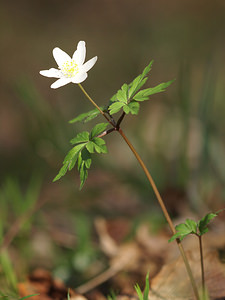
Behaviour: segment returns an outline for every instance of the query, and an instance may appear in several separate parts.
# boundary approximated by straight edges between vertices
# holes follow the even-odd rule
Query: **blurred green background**
[[[141,72],[151,59],[155,59],[147,87],[176,78],[176,82],[163,93],[152,97],[151,101],[142,104],[139,116],[127,116],[122,127],[149,168],[173,216],[181,213],[184,205],[200,214],[205,209],[215,210],[224,206],[225,158],[225,2],[221,0],[148,1],[144,0],[70,0],[64,1],[52,0],[38,1],[22,0],[17,1],[4,1],[0,2],[1,59],[0,82],[1,86],[0,133],[0,194],[1,235],[2,240],[13,222],[25,214],[30,222],[25,222],[11,243],[12,261],[20,276],[35,266],[45,266],[67,281],[73,277],[73,273],[84,272],[90,264],[96,261],[99,255],[96,241],[91,241],[93,219],[98,215],[139,219],[156,211],[160,214],[155,198],[142,171],[124,143],[118,135],[114,134],[106,137],[109,155],[96,156],[83,192],[78,192],[79,176],[74,170],[59,182],[51,183],[61,166],[64,157],[70,148],[69,140],[79,132],[93,127],[96,121],[86,124],[68,124],[70,119],[92,108],[76,85],[71,84],[55,90],[49,88],[54,79],[45,78],[38,74],[40,70],[57,67],[52,55],[52,49],[57,46],[72,56],[79,40],[86,40],[88,60],[97,54],[98,60],[83,85],[99,105],[104,105],[124,82],[128,83]],[[34,208],[40,204],[41,208]]]

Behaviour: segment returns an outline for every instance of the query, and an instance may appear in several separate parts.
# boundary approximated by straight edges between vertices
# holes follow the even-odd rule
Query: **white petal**
[[[60,49],[60,48],[57,47],[53,49],[53,54],[54,58],[57,63],[59,67],[60,68],[61,68],[63,64],[67,61],[71,61],[71,58],[67,53]]]
[[[77,50],[74,53],[72,58],[73,58],[78,65],[82,65],[84,63],[86,55],[86,48],[85,43],[84,41],[80,41],[77,46]]]
[[[87,77],[88,76],[86,72],[82,72],[81,74],[80,72],[72,78],[72,82],[74,83],[78,83],[76,84],[83,82]]]
[[[86,62],[82,67],[82,70],[85,72],[87,72],[93,67],[97,60],[97,56],[94,57]]]
[[[61,71],[57,69],[53,68],[52,68],[48,70],[43,70],[39,72],[40,74],[46,77],[59,78],[61,77]]]
[[[71,82],[71,78],[60,78],[51,85],[51,88],[55,89],[65,85]]]

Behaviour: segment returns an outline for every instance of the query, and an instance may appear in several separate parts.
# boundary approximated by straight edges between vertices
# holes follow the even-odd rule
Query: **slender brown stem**
[[[125,112],[123,112],[118,120],[116,125],[117,127],[118,128],[119,128],[121,123],[125,116]]]
[[[200,235],[198,236],[199,240],[200,255],[201,267],[202,283],[202,287],[203,299],[205,296],[205,281],[204,268],[203,253],[202,240],[202,236]]]
[[[161,208],[166,219],[173,234],[175,234],[176,230],[170,217],[166,208],[159,192],[152,177],[149,172],[141,158],[133,146],[124,133],[120,127],[120,125],[125,115],[123,112],[116,125],[107,116],[87,93],[81,85],[79,84],[80,87],[83,92],[89,100],[100,112],[106,119],[122,137],[125,141],[135,156],[141,166],[147,177],[149,182],[151,185],[158,201]],[[199,300],[199,296],[197,288],[191,269],[185,253],[182,245],[180,239],[176,239],[177,244],[181,255],[183,259],[192,286],[196,299]]]
[[[94,101],[85,90],[81,84],[78,84],[78,85],[82,91],[88,99],[99,111],[106,120],[114,127],[115,127],[115,125],[112,120],[111,121],[108,117],[101,109]]]
[[[176,232],[175,228],[169,215],[163,201],[159,192],[152,177],[149,172],[144,163],[135,149],[128,139],[124,133],[120,127],[118,131],[125,141],[135,156],[145,173],[152,187],[158,201],[163,212],[171,230],[174,235]]]
[[[152,187],[157,199],[166,219],[173,234],[175,234],[176,230],[170,217],[166,208],[159,192],[152,177],[149,172],[144,163],[137,152],[124,133],[120,127],[118,131],[125,141],[135,156],[141,166],[147,177]],[[187,272],[189,276],[194,292],[197,299],[199,299],[199,296],[196,284],[188,261],[182,245],[180,239],[176,239],[177,244],[182,257],[186,267]]]

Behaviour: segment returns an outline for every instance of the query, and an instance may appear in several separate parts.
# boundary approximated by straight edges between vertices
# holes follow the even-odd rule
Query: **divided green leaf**
[[[89,141],[89,133],[87,131],[83,131],[85,132],[78,133],[77,136],[70,141],[71,144],[76,144]]]
[[[86,131],[80,133],[74,138],[71,141],[72,144],[75,145],[68,153],[63,161],[63,165],[56,176],[53,181],[54,182],[58,180],[65,175],[68,170],[72,170],[77,163],[79,174],[80,172],[80,181],[81,179],[80,189],[82,188],[88,176],[88,169],[90,168],[92,160],[91,159],[91,154],[96,152],[97,153],[107,153],[107,148],[105,142],[102,138],[98,137],[107,127],[109,123],[101,123],[94,126],[90,133]]]
[[[63,162],[63,165],[56,177],[53,179],[53,183],[54,182],[58,180],[63,176],[66,174],[67,170],[69,170],[70,171],[75,165],[77,161],[79,155],[83,148],[85,147],[86,143],[82,143],[77,145],[70,150],[66,156]]]
[[[205,214],[207,215],[205,216],[198,222],[198,226],[200,235],[202,235],[206,233],[207,231],[208,233],[208,229],[207,226],[211,220],[215,218],[218,214],[216,213],[207,213],[209,214]]]
[[[116,96],[118,100],[119,101],[125,103],[127,103],[128,99],[128,85],[126,84],[125,83],[117,93]]]
[[[150,72],[153,62],[153,59],[146,68],[143,70],[142,74],[136,77],[129,86],[129,91],[128,96],[130,100],[134,95],[146,82],[148,78],[145,78],[148,73]]]
[[[225,209],[221,209],[223,210],[220,210],[215,213],[209,213],[205,215],[202,219],[197,222],[194,222],[196,221],[190,219],[186,219],[185,223],[182,223],[178,225],[175,227],[177,232],[169,239],[169,242],[173,241],[178,238],[181,240],[190,234],[194,234],[198,236],[200,236],[208,232],[208,230],[209,230],[207,226],[211,220],[212,220],[221,212],[225,210]]]
[[[90,134],[90,139],[94,138],[94,137],[99,135],[100,134],[106,129],[109,124],[107,123],[100,123],[96,125],[95,125]]]
[[[125,114],[129,114],[130,113],[134,115],[138,115],[140,105],[136,103],[138,102],[148,100],[150,95],[157,94],[155,93],[163,92],[173,81],[169,81],[165,83],[160,84],[155,87],[142,90],[140,90],[141,88],[146,82],[148,78],[145,76],[150,72],[153,62],[152,60],[141,74],[134,79],[129,85],[125,84],[117,92],[111,99],[108,109],[110,114],[114,114],[118,112],[122,109]]]
[[[109,110],[111,115],[116,113],[120,111],[120,110],[125,104],[122,102],[114,102],[109,106]]]
[[[85,123],[97,117],[100,113],[100,111],[96,108],[88,112],[84,113],[83,113],[79,115],[75,118],[69,121],[69,123],[81,122],[83,121]],[[103,110],[106,108],[104,107],[100,107],[101,110]]]
[[[187,219],[185,223],[182,223],[176,226],[175,228],[177,232],[177,233],[172,236],[169,240],[169,242],[171,242],[178,238],[181,240],[183,240],[187,235],[196,233],[197,231],[197,225],[193,220]]]
[[[174,80],[172,80],[165,83],[162,83],[152,88],[148,88],[140,91],[132,98],[135,99],[137,101],[144,101],[149,99],[149,96],[157,93],[165,91],[166,88],[174,82]]]
[[[196,235],[197,231],[197,224],[194,220],[190,219],[186,219],[185,223],[187,227],[191,230],[191,233],[195,233]]]
[[[107,148],[105,144],[105,142],[102,138],[96,137],[92,139],[92,141],[94,148],[97,153],[107,153]]]
[[[128,86],[128,84],[124,84],[110,100],[110,103],[108,108],[111,115],[116,113],[120,111],[121,107],[126,114],[130,113],[133,114],[137,114],[139,109],[139,105],[136,105],[133,103],[137,101],[133,101],[132,100],[133,95],[144,85],[148,78],[146,77],[145,77],[151,69],[151,68],[153,61],[151,61],[147,67],[144,70],[141,75],[137,76]],[[132,105],[130,105],[131,101],[132,101]]]
[[[130,113],[134,115],[137,115],[139,111],[140,105],[138,102],[132,100],[128,105]]]

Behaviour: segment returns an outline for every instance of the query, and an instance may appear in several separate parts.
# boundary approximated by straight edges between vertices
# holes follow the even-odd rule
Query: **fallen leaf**
[[[149,300],[181,300],[186,299],[191,300],[195,299],[193,295],[192,289],[183,261],[180,256],[178,259],[164,266],[157,276],[152,280],[151,287],[150,296]],[[205,275],[205,280],[208,291],[211,299],[224,299],[225,295],[225,265],[220,262],[217,252],[209,252],[204,255]],[[195,252],[188,252],[187,255],[197,286],[201,287],[201,270],[200,266],[199,255]]]

